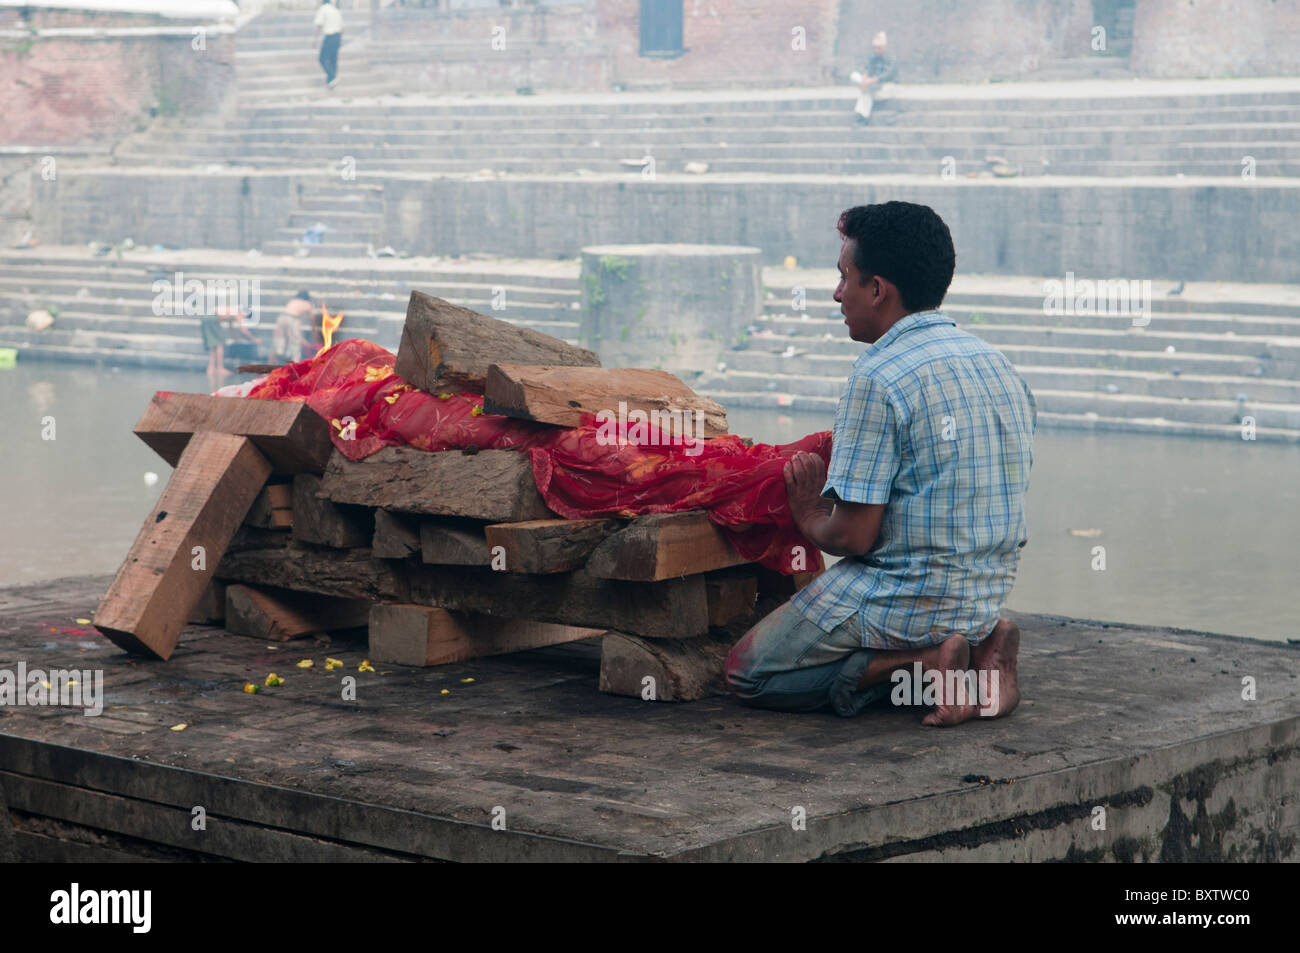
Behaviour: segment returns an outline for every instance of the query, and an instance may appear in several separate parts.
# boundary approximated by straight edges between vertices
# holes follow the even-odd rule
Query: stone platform
[[[379,665],[374,673],[359,672],[365,641],[271,647],[212,628],[189,628],[170,663],[132,660],[75,619],[91,616],[109,577],[84,577],[0,590],[0,667],[103,669],[103,714],[58,707],[0,707],[0,858],[27,860],[832,860],[1066,860],[1229,861],[1296,860],[1300,823],[1300,656],[1295,647],[1202,633],[1021,614],[1023,705],[1009,718],[944,730],[923,728],[917,709],[884,707],[856,720],[752,711],[723,696],[680,706],[597,694],[597,647],[578,645],[425,670]],[[286,684],[251,695],[240,688],[275,671]],[[340,701],[343,675],[357,678],[356,701]],[[1242,701],[1242,677],[1254,678],[1258,701]],[[206,811],[206,831],[192,830],[193,808]],[[346,663],[326,673],[327,654]]]

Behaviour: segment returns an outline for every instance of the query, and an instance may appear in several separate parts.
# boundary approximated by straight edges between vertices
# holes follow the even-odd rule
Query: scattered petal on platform
[[[275,673],[270,673],[265,680],[265,685],[268,687],[275,687],[284,684],[284,681]]]
[[[472,677],[468,677],[460,680],[462,684],[473,683],[476,679]]]
[[[450,690],[444,688],[444,689],[441,690],[440,694],[447,695],[445,694],[450,694]]]
[[[243,688],[243,692],[250,694],[254,694],[258,692],[258,686],[251,682],[245,684]]]
[[[175,731],[180,731],[184,730],[188,727],[187,723],[181,723],[171,726],[170,730]]]
[[[313,659],[303,659],[297,663],[297,667],[306,669],[313,667],[314,663]]]
[[[361,664],[357,667],[359,672],[374,672],[375,670],[370,664],[369,660],[363,660]]]
[[[91,624],[91,619],[85,618],[75,618],[74,621],[79,624],[84,625]]]
[[[325,664],[326,670],[333,670],[337,668],[343,667],[344,663],[340,660],[333,658],[327,657]]]

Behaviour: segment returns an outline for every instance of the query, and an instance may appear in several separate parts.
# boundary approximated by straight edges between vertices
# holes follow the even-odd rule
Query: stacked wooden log
[[[160,392],[140,420],[135,433],[177,468],[96,614],[95,625],[127,650],[167,659],[187,621],[223,620],[230,632],[278,641],[366,624],[372,660],[409,665],[431,665],[588,639],[602,639],[601,690],[666,701],[694,699],[719,687],[722,658],[741,632],[803,581],[775,575],[745,561],[703,511],[616,519],[563,520],[550,511],[537,490],[528,454],[512,451],[427,451],[395,446],[353,462],[332,447],[326,422],[303,404]],[[698,414],[706,438],[726,432],[725,410],[664,372],[601,369],[594,353],[415,292],[409,306],[395,372],[424,391],[484,392],[486,411],[567,427],[601,407]]]

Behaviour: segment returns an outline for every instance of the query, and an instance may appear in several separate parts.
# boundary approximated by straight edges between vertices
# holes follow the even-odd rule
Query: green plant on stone
[[[614,255],[605,255],[600,257],[599,262],[602,271],[613,275],[621,281],[627,280],[629,271],[633,263],[632,260]]]
[[[593,274],[587,274],[584,278],[586,297],[586,306],[592,310],[598,310],[605,304],[606,298],[599,279]]]

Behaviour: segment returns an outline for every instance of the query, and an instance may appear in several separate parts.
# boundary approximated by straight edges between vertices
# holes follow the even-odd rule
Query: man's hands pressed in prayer
[[[834,501],[821,496],[826,477],[826,465],[819,455],[799,451],[785,464],[784,477],[792,516],[800,531],[813,543],[825,552],[841,556],[863,555],[874,546],[886,504],[865,504]]]

